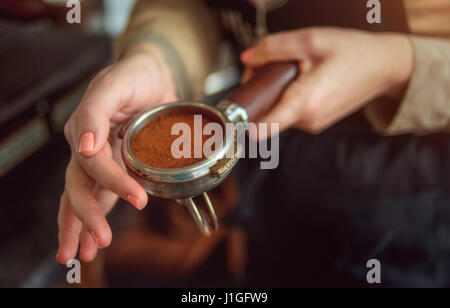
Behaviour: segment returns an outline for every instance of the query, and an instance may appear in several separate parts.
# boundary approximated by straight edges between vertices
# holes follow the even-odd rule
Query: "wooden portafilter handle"
[[[229,94],[225,99],[237,103],[246,109],[250,121],[258,119],[268,112],[279,99],[286,88],[297,76],[299,71],[297,62],[279,62],[269,64],[258,69],[252,79]]]

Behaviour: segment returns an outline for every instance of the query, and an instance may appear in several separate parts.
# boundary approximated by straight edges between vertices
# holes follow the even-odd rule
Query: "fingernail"
[[[79,153],[83,153],[90,152],[94,150],[94,134],[91,132],[87,132],[81,135],[79,146]]]
[[[131,195],[128,195],[127,198],[128,202],[132,204],[133,206],[139,210],[142,210],[143,208],[144,207],[140,206],[140,202],[139,199]]]
[[[241,61],[246,63],[251,62],[252,58],[253,58],[256,51],[254,48],[250,48],[252,49],[248,49],[242,53],[241,57]]]

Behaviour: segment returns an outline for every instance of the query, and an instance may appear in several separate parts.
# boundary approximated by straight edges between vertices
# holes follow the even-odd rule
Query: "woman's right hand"
[[[146,205],[148,200],[146,191],[125,172],[120,152],[120,141],[117,135],[118,129],[129,119],[136,114],[161,104],[176,100],[176,89],[164,57],[156,47],[145,43],[130,47],[121,60],[98,74],[91,83],[84,98],[65,126],[64,132],[72,153],[71,159],[66,171],[66,184],[61,199],[58,218],[59,236],[59,248],[56,258],[58,262],[65,264],[76,256],[80,246],[80,259],[85,262],[90,262],[95,258],[98,248],[108,247],[112,239],[111,229],[105,217],[112,209],[120,196],[141,211]]]

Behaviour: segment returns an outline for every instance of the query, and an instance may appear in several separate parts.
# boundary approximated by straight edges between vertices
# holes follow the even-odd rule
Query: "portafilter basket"
[[[222,183],[229,174],[237,162],[243,149],[238,143],[236,134],[225,134],[222,146],[217,149],[212,155],[200,162],[183,168],[169,169],[156,168],[145,164],[137,159],[132,153],[130,145],[137,133],[151,121],[156,118],[173,112],[186,111],[196,114],[207,115],[226,128],[227,123],[242,123],[245,127],[251,119],[255,119],[266,113],[276,102],[286,87],[298,74],[298,64],[294,62],[281,62],[267,65],[257,71],[254,77],[248,82],[235,90],[214,107],[203,103],[190,101],[178,102],[162,105],[136,116],[123,127],[118,136],[123,139],[122,148],[122,154],[125,165],[129,174],[151,195],[168,199],[174,199],[187,208],[202,233],[208,235],[219,228],[219,222],[212,203],[207,193]],[[193,199],[198,196],[202,196],[205,204],[205,210],[197,206]]]

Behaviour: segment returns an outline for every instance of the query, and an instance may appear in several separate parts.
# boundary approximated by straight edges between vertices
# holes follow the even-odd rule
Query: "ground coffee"
[[[158,168],[167,169],[181,168],[195,164],[205,159],[203,151],[201,158],[194,158],[194,113],[185,112],[163,115],[151,121],[142,129],[138,132],[130,144],[132,153],[137,159],[150,166]],[[191,134],[191,153],[190,158],[174,158],[171,151],[173,142],[180,136],[171,134],[172,128],[176,123],[185,123],[190,126]],[[209,123],[218,123],[214,119],[202,113],[202,133],[203,127]],[[202,145],[211,136],[202,134]]]

